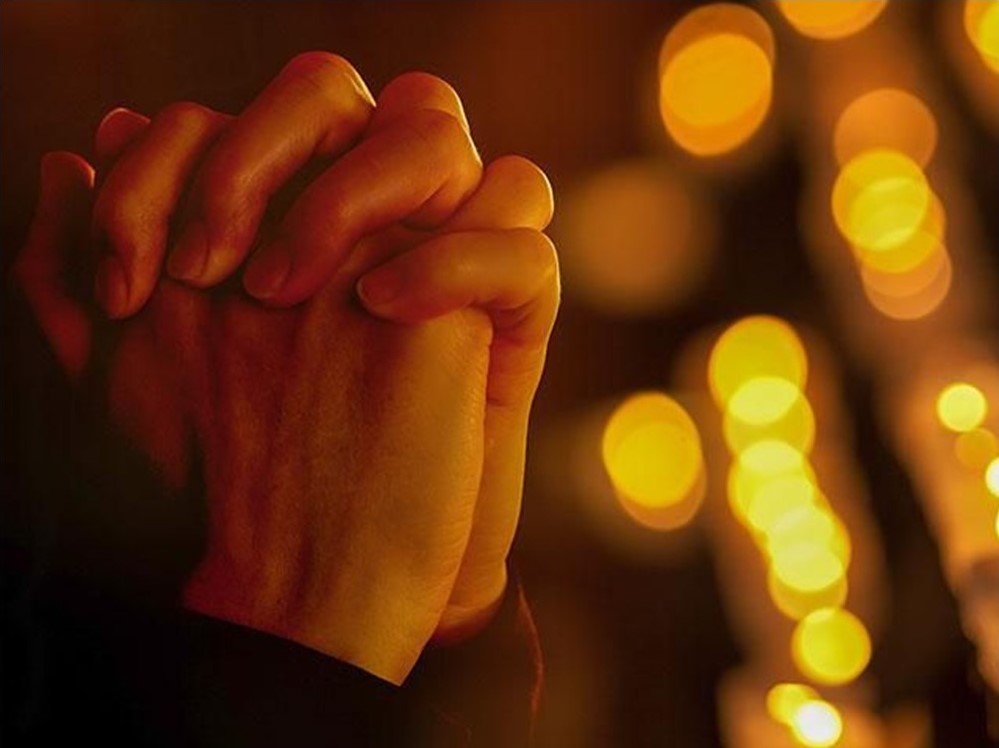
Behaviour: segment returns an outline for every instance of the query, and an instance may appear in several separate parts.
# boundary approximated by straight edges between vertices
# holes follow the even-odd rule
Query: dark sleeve
[[[104,744],[117,743],[146,746],[345,746],[402,746],[418,748],[477,748],[499,744],[509,748],[527,745],[538,673],[537,646],[519,585],[513,583],[494,619],[475,637],[455,647],[427,652],[403,687],[397,687],[355,667],[288,640],[218,620],[181,611],[152,613],[93,599],[42,611],[34,662],[44,681],[38,695],[28,701],[21,719],[26,744],[47,744],[96,736]]]

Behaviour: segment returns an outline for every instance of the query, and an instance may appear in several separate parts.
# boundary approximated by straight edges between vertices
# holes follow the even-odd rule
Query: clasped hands
[[[554,247],[542,233],[553,212],[550,187],[540,170],[522,157],[501,157],[483,168],[456,92],[434,76],[410,72],[387,85],[375,101],[350,63],[332,54],[312,51],[293,59],[240,115],[232,117],[192,103],[173,104],[151,119],[126,109],[108,114],[96,133],[95,155],[101,178],[81,155],[55,151],[43,159],[38,210],[14,272],[51,347],[72,380],[93,372],[95,333],[113,336],[104,393],[112,417],[172,487],[185,486],[198,466],[210,515],[207,548],[184,592],[184,605],[198,612],[288,638],[401,684],[430,640],[452,640],[483,626],[505,592],[507,555],[519,515],[529,408],[539,381],[560,292]],[[305,170],[319,173],[277,217],[283,189]],[[72,278],[87,266],[93,269],[95,300],[74,295]]]

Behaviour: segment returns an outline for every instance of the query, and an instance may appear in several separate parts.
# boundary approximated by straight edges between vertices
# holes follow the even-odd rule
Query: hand
[[[449,157],[450,171],[411,168],[429,148],[403,148],[421,126],[398,121],[454,94],[424,76],[400,80],[385,90],[361,140],[302,195],[282,224],[292,271],[269,303],[289,303],[305,292],[307,302],[287,311],[266,311],[231,292],[212,298],[167,280],[155,281],[166,245],[166,224],[202,150],[211,146],[192,193],[209,202],[222,199],[203,186],[215,160],[249,170],[233,184],[264,199],[242,203],[258,222],[268,195],[310,156],[301,128],[289,120],[314,110],[316,68],[340,61],[296,61],[237,121],[213,127],[211,118],[188,106],[147,123],[126,113],[98,136],[109,151],[128,146],[97,197],[97,223],[108,231],[119,267],[101,271],[101,297],[119,316],[142,304],[146,287],[153,290],[148,304],[122,327],[109,385],[113,410],[152,458],[179,482],[186,478],[186,460],[195,442],[204,462],[213,522],[208,552],[185,596],[193,608],[295,639],[400,682],[433,631],[454,631],[481,617],[502,591],[503,567],[519,505],[526,419],[557,300],[557,276],[550,246],[538,232],[550,216],[550,195],[537,170],[517,158],[494,162],[472,199],[454,212],[469,190],[455,172],[477,174],[474,160],[452,161],[463,145],[429,141]],[[39,212],[17,271],[41,323],[69,372],[87,368],[93,316],[65,292],[63,281],[93,176],[80,158],[63,154],[46,158]],[[239,266],[240,243],[225,241],[219,261],[211,244],[200,285],[225,276],[212,268]],[[364,270],[382,264],[360,287],[371,311],[406,324],[379,323],[352,304],[354,281]],[[350,228],[330,235],[321,220],[330,199]],[[420,232],[395,223],[403,218],[430,225],[446,220],[445,233]],[[392,301],[377,300],[393,273],[402,280]],[[364,164],[379,166],[382,181],[371,182]],[[153,384],[138,388],[141,373],[154,377]],[[433,136],[454,138],[453,126]],[[306,132],[341,132],[336,125]]]

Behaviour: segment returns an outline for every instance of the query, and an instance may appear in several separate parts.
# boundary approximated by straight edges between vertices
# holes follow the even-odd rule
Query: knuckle
[[[181,101],[171,103],[162,109],[154,118],[154,122],[160,126],[183,128],[200,128],[214,123],[219,116],[216,112],[198,103],[189,101]]]
[[[420,109],[412,112],[406,119],[407,125],[413,135],[434,151],[442,156],[453,155],[456,150],[464,156],[472,156],[475,152],[470,140],[460,122],[452,114],[434,109]]]
[[[515,229],[525,249],[527,259],[531,266],[533,274],[537,277],[546,278],[558,276],[558,262],[557,251],[551,239],[543,232],[531,229]]]
[[[509,155],[496,159],[491,166],[495,177],[502,181],[508,190],[519,196],[523,203],[532,206],[543,218],[543,225],[548,225],[554,213],[554,196],[551,184],[545,172],[531,160],[519,155]]]
[[[383,89],[379,97],[379,103],[396,102],[425,107],[429,105],[444,106],[447,111],[461,111],[461,101],[455,89],[443,79],[423,71],[410,71],[395,78]]]
[[[208,217],[215,215],[227,216],[254,198],[253,171],[235,148],[220,144],[205,162],[199,174],[197,194],[202,212]]]
[[[130,185],[122,184],[120,180],[110,180],[99,195],[94,207],[93,222],[95,227],[106,236],[118,236],[144,223],[149,213],[149,204],[138,191],[130,188]]]
[[[294,77],[324,93],[338,89],[346,79],[353,84],[361,83],[361,77],[351,63],[341,56],[336,54],[324,51],[310,51],[296,55],[285,67],[283,73]]]

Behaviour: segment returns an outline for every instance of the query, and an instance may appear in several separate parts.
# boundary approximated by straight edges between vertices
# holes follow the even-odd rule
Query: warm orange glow
[[[988,413],[988,403],[980,389],[971,384],[964,382],[956,382],[943,389],[938,397],[936,404],[936,413],[941,424],[951,431],[960,432],[968,432],[980,426]]]
[[[999,73],[999,4],[993,0],[965,0],[964,17],[965,29],[968,37],[986,65],[995,72]]]
[[[744,423],[755,426],[765,425],[776,421],[784,416],[801,396],[801,392],[795,383],[779,377],[756,377],[742,384],[733,394],[727,405],[732,414]]]
[[[865,251],[887,251],[908,242],[925,226],[927,214],[931,209],[933,196],[925,176],[917,163],[901,152],[888,149],[872,149],[855,156],[842,168],[833,188],[832,208],[837,227],[850,243]]]
[[[838,162],[842,165],[864,151],[883,148],[900,151],[924,168],[933,155],[937,142],[938,130],[935,118],[924,102],[909,92],[892,88],[883,88],[871,91],[855,99],[841,114],[837,122],[834,135],[834,146]]]
[[[765,529],[768,546],[768,553],[772,556],[778,556],[790,549],[805,547],[819,547],[832,553],[841,563],[844,569],[849,565],[852,551],[849,535],[843,525],[826,507],[813,503],[798,505],[781,516]]]
[[[779,418],[772,422],[755,425],[748,424],[736,416],[732,407],[726,408],[723,421],[723,434],[727,445],[733,453],[744,451],[757,441],[766,440],[775,440],[785,442],[804,454],[811,452],[815,436],[815,418],[808,400],[803,396],[798,396],[791,404],[788,410]]]
[[[999,457],[989,464],[985,472],[985,480],[988,490],[994,495],[999,497]]]
[[[989,463],[999,457],[999,442],[991,431],[981,428],[976,428],[959,435],[955,442],[955,455],[960,463],[971,470],[984,470]]]
[[[759,128],[769,109],[772,93],[772,73],[773,41],[769,30],[762,18],[748,8],[726,3],[717,3],[693,11],[680,20],[665,38],[660,55],[660,111],[664,125],[671,136],[685,150],[700,156],[713,156],[731,151],[746,141]]]
[[[755,378],[773,378],[785,380],[800,389],[804,389],[807,372],[807,361],[804,348],[798,336],[790,325],[775,317],[761,315],[744,318],[733,324],[720,336],[711,353],[708,372],[710,389],[717,404],[724,407],[742,387]]]
[[[560,238],[560,263],[567,291],[603,312],[620,315],[642,315],[672,308],[689,298],[704,280],[714,258],[716,227],[707,202],[690,184],[657,163],[632,161],[618,164],[594,174],[569,193],[555,227]]]
[[[838,685],[852,681],[861,673],[868,663],[871,652],[871,644],[868,632],[859,619],[841,608],[827,608],[811,613],[799,622],[794,631],[791,648],[793,659],[800,670],[811,679],[821,684]]]
[[[791,25],[804,35],[819,39],[838,39],[858,32],[873,22],[886,6],[887,0],[852,0],[846,1],[824,0],[777,0],[777,5],[781,12]]]
[[[638,514],[631,512],[636,519],[649,518],[648,524],[665,528],[674,520],[688,520],[696,508],[703,492],[704,467],[699,434],[689,415],[676,401],[664,394],[651,392],[636,395],[628,399],[617,408],[605,427],[602,444],[603,461],[608,474],[626,509],[630,507],[639,509]],[[681,505],[692,507],[692,511],[677,514],[667,511]]]
[[[796,711],[791,721],[792,732],[799,743],[810,748],[829,748],[839,741],[843,733],[843,725],[842,718],[837,710],[831,704],[819,699],[815,699],[802,704]]]
[[[927,316],[937,310],[948,296],[953,278],[953,267],[948,252],[942,251],[924,266],[916,269],[912,273],[898,276],[878,273],[865,266],[861,268],[862,287],[865,295],[872,306],[885,316],[898,320],[913,320]],[[931,271],[933,276],[927,278]]]
[[[798,709],[807,702],[818,698],[817,692],[807,685],[795,683],[780,683],[773,686],[768,692],[766,699],[767,708],[768,712],[775,721],[789,725]]]

